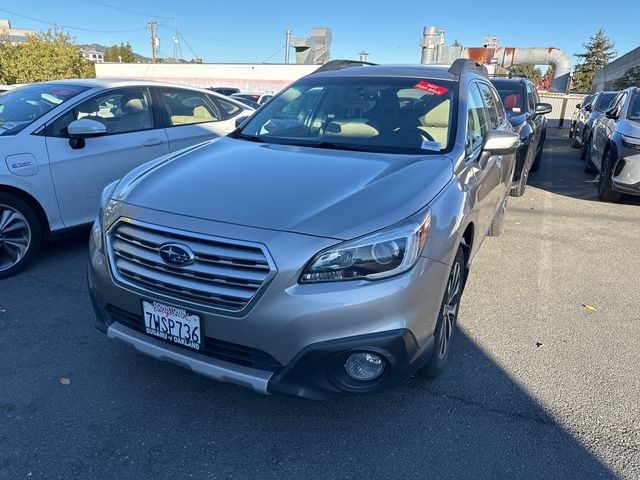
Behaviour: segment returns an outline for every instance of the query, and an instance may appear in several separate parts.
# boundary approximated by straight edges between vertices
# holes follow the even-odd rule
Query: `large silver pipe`
[[[493,56],[501,61],[501,53],[503,58],[503,66],[507,67],[513,65],[521,64],[550,65],[553,71],[553,78],[550,90],[552,92],[566,93],[568,89],[571,69],[571,61],[564,51],[557,48],[552,47],[550,48],[519,48],[511,49],[513,54],[507,55],[508,52],[499,52],[502,50],[509,50],[498,48]]]
[[[421,48],[422,52],[421,57],[421,64],[430,64],[434,63],[434,58],[437,42],[437,31],[436,27],[432,26],[428,26],[423,28],[423,38],[421,42]]]

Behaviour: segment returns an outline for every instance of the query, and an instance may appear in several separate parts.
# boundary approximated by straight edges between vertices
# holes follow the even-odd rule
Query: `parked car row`
[[[414,373],[435,378],[447,364],[468,272],[485,236],[500,236],[509,192],[521,193],[543,147],[547,105],[540,103],[532,83],[522,80],[493,86],[484,67],[466,59],[449,66],[366,66],[359,62],[329,63],[296,82],[254,112],[237,101],[205,90],[136,82],[76,81],[36,84],[0,97],[0,139],[7,153],[0,180],[0,276],[12,274],[32,257],[41,237],[94,218],[90,242],[89,288],[100,330],[150,356],[180,364],[210,378],[237,383],[263,393],[282,393],[317,399],[381,391],[403,382]]]
[[[228,133],[235,129],[237,118],[249,116],[254,110],[235,100],[209,91],[166,84],[136,81],[92,79],[48,82],[28,85],[8,91],[0,96],[0,263],[0,278],[10,275],[28,263],[37,251],[42,237],[49,238],[93,221],[101,192],[105,186],[140,165],[161,156]]]
[[[603,201],[613,202],[619,201],[623,194],[640,195],[640,88],[632,87],[619,92],[597,92],[577,106],[576,121],[571,130],[572,146],[581,147],[581,159],[585,159],[585,171],[598,174],[598,198]]]

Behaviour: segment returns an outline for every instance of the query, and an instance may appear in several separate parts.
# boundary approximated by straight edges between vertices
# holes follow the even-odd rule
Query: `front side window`
[[[533,112],[535,110],[536,102],[535,94],[533,88],[532,84],[527,83],[526,86],[529,111]]]
[[[422,154],[428,151],[444,151],[451,148],[455,131],[453,120],[456,100],[456,86],[453,82],[415,78],[339,77],[332,78],[311,76],[300,81],[267,103],[248,120],[237,136],[260,141],[302,146],[370,151],[383,153]]]
[[[628,110],[627,118],[633,121],[640,122],[640,94],[637,93],[631,98]]]
[[[223,116],[216,105],[212,104],[208,99],[208,95],[195,91],[175,89],[161,89],[161,93],[163,97],[166,108],[166,112],[171,126],[177,126],[213,122],[222,120]]]
[[[147,89],[119,89],[107,92],[88,99],[56,119],[47,129],[47,135],[57,137],[68,137],[67,127],[72,121],[85,118],[97,121],[105,125],[107,135],[113,135],[152,129],[154,128],[153,116],[150,106],[149,94]]]
[[[14,89],[0,95],[0,135],[14,135],[56,107],[66,102],[80,93],[86,91],[87,87],[74,86],[59,84],[35,84]]]
[[[485,136],[489,129],[487,116],[486,116],[484,103],[479,89],[476,84],[472,84],[469,88],[468,113],[467,116],[467,131],[466,140],[467,154],[470,154],[480,147]]]
[[[484,105],[485,105],[488,116],[490,129],[497,129],[501,125],[502,121],[499,114],[499,109],[498,104],[494,95],[491,89],[487,84],[483,83],[479,83],[478,86],[481,93]]]
[[[216,106],[218,107],[218,111],[220,116],[222,120],[226,120],[233,117],[239,113],[243,109],[237,105],[233,103],[213,96],[209,96],[210,101]]]

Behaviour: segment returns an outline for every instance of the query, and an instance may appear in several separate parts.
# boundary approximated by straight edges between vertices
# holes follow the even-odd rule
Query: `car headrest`
[[[139,113],[145,110],[143,102],[140,98],[132,98],[127,100],[123,107],[123,111],[127,113],[132,114]]]

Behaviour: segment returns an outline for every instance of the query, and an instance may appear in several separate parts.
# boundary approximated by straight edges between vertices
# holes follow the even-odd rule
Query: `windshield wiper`
[[[360,147],[347,145],[339,143],[329,142],[320,142],[316,143],[302,143],[298,144],[288,143],[290,145],[303,146],[315,148],[321,148],[339,150],[356,151],[365,152],[369,152],[376,151],[369,148]]]
[[[252,135],[240,133],[239,133],[234,137],[236,138],[259,143],[265,143],[265,140],[264,140],[257,135]]]

